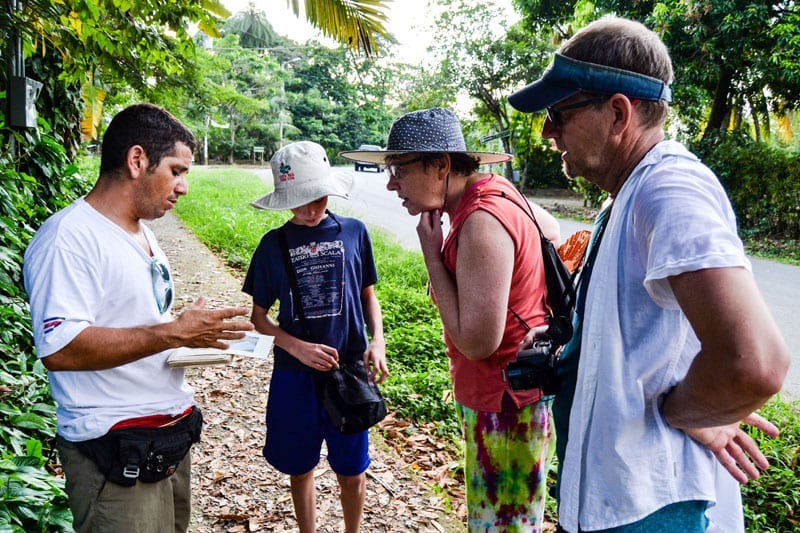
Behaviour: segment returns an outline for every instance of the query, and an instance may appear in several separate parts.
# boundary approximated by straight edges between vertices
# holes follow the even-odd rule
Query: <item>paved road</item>
[[[337,167],[339,171],[352,173],[355,185],[349,201],[331,197],[330,207],[336,212],[357,216],[373,228],[377,227],[397,239],[400,244],[409,249],[420,250],[416,232],[416,220],[410,217],[394,193],[385,189],[386,177],[384,173],[366,172],[354,172],[351,167]],[[751,258],[755,278],[773,314],[793,356],[793,362],[785,382],[782,395],[783,399],[800,399],[800,330],[796,313],[800,310],[800,267]],[[565,219],[560,219],[562,239],[580,229],[589,228],[588,225]],[[255,170],[267,184],[272,185],[270,170]]]

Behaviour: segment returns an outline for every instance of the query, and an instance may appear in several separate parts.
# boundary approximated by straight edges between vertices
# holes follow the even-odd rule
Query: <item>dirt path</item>
[[[237,360],[229,365],[187,369],[187,379],[205,416],[203,438],[193,451],[193,532],[272,532],[297,531],[287,479],[266,463],[261,454],[264,437],[264,416],[271,365],[251,360]],[[423,430],[393,419],[391,415],[379,425],[385,439],[374,430],[371,436],[372,465],[368,471],[365,513],[362,532],[445,532],[464,531],[463,493],[449,475],[449,468],[457,458]],[[217,258],[170,212],[149,224],[170,260],[176,288],[176,313],[202,296],[206,298],[208,307],[250,306],[250,301],[241,291],[241,279]],[[315,473],[317,490],[318,532],[344,531],[335,477],[323,457]],[[440,486],[436,493],[430,487]]]

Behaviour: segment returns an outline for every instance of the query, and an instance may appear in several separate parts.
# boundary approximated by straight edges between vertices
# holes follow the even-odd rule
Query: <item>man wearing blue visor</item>
[[[778,429],[753,412],[780,390],[790,362],[788,350],[756,285],[737,230],[732,206],[715,175],[681,144],[663,138],[673,72],[668,51],[657,35],[636,21],[606,17],[587,26],[562,45],[544,76],[508,97],[512,107],[525,112],[547,111],[542,133],[561,152],[564,173],[570,178],[581,176],[608,192],[610,199],[598,217],[580,275],[574,337],[564,349],[559,364],[561,388],[554,405],[560,472],[558,489],[560,527],[567,531],[641,532],[646,531],[744,531],[739,485],[769,466],[765,458],[739,424],[751,424],[774,436]]]

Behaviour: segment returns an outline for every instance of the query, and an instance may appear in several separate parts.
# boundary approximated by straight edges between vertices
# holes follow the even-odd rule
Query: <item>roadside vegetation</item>
[[[0,268],[0,431],[0,532],[46,532],[71,530],[71,516],[54,448],[55,424],[55,406],[50,395],[46,372],[41,362],[35,357],[28,306],[22,283],[22,255],[35,230],[51,212],[64,206],[78,195],[87,190],[89,181],[84,179],[75,166],[69,164],[61,147],[45,135],[32,141],[28,148],[37,154],[36,158],[23,157],[25,171],[18,171],[5,153],[0,158]],[[45,185],[38,184],[32,175],[62,176],[60,180],[55,180]]]

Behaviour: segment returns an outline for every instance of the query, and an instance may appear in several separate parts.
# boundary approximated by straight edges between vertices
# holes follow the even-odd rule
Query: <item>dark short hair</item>
[[[451,166],[451,170],[457,173],[465,175],[469,175],[478,170],[480,164],[477,158],[468,154],[460,153],[450,153]]]
[[[125,108],[114,117],[106,130],[102,140],[100,174],[109,175],[117,173],[124,165],[128,152],[132,146],[141,145],[150,163],[148,170],[153,170],[159,165],[164,156],[173,155],[176,143],[181,142],[194,151],[196,144],[194,135],[177,119],[162,107],[148,103],[138,103]]]

